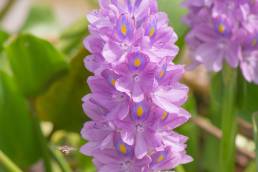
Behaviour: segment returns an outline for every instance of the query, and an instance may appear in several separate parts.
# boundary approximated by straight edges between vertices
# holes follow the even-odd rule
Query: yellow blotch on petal
[[[164,111],[162,114],[161,120],[162,119],[163,120],[167,117],[168,113]]]
[[[139,106],[137,109],[137,113],[136,111],[138,117],[142,117],[142,116],[144,112],[143,108],[141,107],[143,106]]]
[[[111,83],[114,87],[116,83],[116,80],[114,79],[112,79]]]
[[[151,37],[153,36],[155,32],[155,28],[153,27],[151,27],[149,34],[150,38]]]
[[[160,162],[164,160],[164,156],[162,155],[160,155],[157,160],[157,162]]]
[[[119,150],[122,154],[126,154],[127,150],[125,145],[124,144],[120,144],[119,146]]]
[[[121,29],[122,34],[125,36],[127,33],[127,28],[125,24],[122,24]]]
[[[252,46],[256,46],[257,45],[257,41],[258,40],[254,39],[252,41]]]
[[[141,64],[141,62],[139,58],[136,58],[134,62],[134,65],[135,67],[139,67]]]
[[[159,75],[161,79],[164,75],[166,73],[164,72],[166,71],[162,70]]]
[[[224,33],[225,29],[225,26],[223,24],[219,24],[218,29],[218,30],[220,33]]]

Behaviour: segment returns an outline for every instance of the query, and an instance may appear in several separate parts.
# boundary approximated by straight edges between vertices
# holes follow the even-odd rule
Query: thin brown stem
[[[210,122],[206,119],[202,117],[194,117],[192,120],[192,122],[205,131],[210,134],[214,136],[218,139],[221,139],[222,137],[222,133],[220,129],[215,126]],[[255,159],[256,155],[255,156],[255,152],[247,150],[247,149],[237,146],[237,150],[239,154],[243,155],[250,159]]]
[[[8,0],[0,12],[0,21],[4,19],[5,16],[8,12],[10,8],[11,10],[11,7],[15,4],[16,0]]]

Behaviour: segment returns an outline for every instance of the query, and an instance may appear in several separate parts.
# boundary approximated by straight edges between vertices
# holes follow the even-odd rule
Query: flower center
[[[134,74],[133,77],[133,79],[135,82],[139,82],[140,80],[140,76],[138,74]]]
[[[124,161],[121,165],[121,170],[125,172],[129,172],[130,170],[130,168],[129,168],[131,165],[131,161],[127,160],[128,161]]]
[[[125,93],[119,92],[118,91],[116,92],[112,95],[112,98],[119,102],[120,101],[126,100],[124,99],[126,98],[124,94]]]
[[[140,123],[136,125],[136,130],[141,133],[144,132],[144,125]]]

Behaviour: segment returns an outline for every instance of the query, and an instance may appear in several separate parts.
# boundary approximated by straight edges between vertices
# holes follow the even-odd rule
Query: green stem
[[[62,154],[53,146],[51,146],[50,149],[51,155],[55,160],[59,166],[62,171],[63,172],[72,172],[71,168],[70,168]]]
[[[14,163],[0,150],[0,164],[2,164],[7,171],[14,172],[22,172],[22,170]]]
[[[223,134],[223,136],[220,145],[220,154],[219,158],[220,166],[220,172],[235,172],[235,141],[237,130],[235,110],[235,104],[237,80],[237,70],[231,68],[227,66],[225,66],[223,70],[223,87],[224,87],[223,91],[221,115],[222,115],[221,120],[222,118],[221,126]]]
[[[253,116],[253,123],[254,131],[254,135],[256,146],[256,172],[258,172],[258,113],[255,113]]]
[[[40,148],[44,162],[45,172],[52,172],[51,163],[50,152],[48,148],[48,143],[46,139],[43,134],[42,130],[41,129],[40,122],[36,114],[35,107],[35,100],[33,99],[29,102],[31,103],[30,105],[31,111],[33,115],[33,120],[35,127],[39,143]]]
[[[176,172],[185,172],[185,170],[183,166],[177,166],[176,168]]]
[[[13,5],[16,1],[17,0],[8,0],[4,7],[3,8],[0,12],[0,22],[3,18],[4,20],[5,15],[7,14],[9,10]]]

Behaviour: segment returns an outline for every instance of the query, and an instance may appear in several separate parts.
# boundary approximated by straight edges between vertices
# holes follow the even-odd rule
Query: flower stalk
[[[22,172],[22,170],[13,162],[0,150],[0,165],[2,165],[5,169],[6,167],[6,170],[14,172]]]
[[[220,165],[220,171],[223,172],[234,172],[235,170],[235,155],[236,149],[235,140],[237,131],[236,116],[235,100],[236,96],[237,86],[237,71],[225,65],[223,69],[223,85],[224,89],[222,90],[223,92],[222,104],[221,109],[221,127],[223,134],[220,145],[220,157],[219,155],[220,161],[219,159]]]

